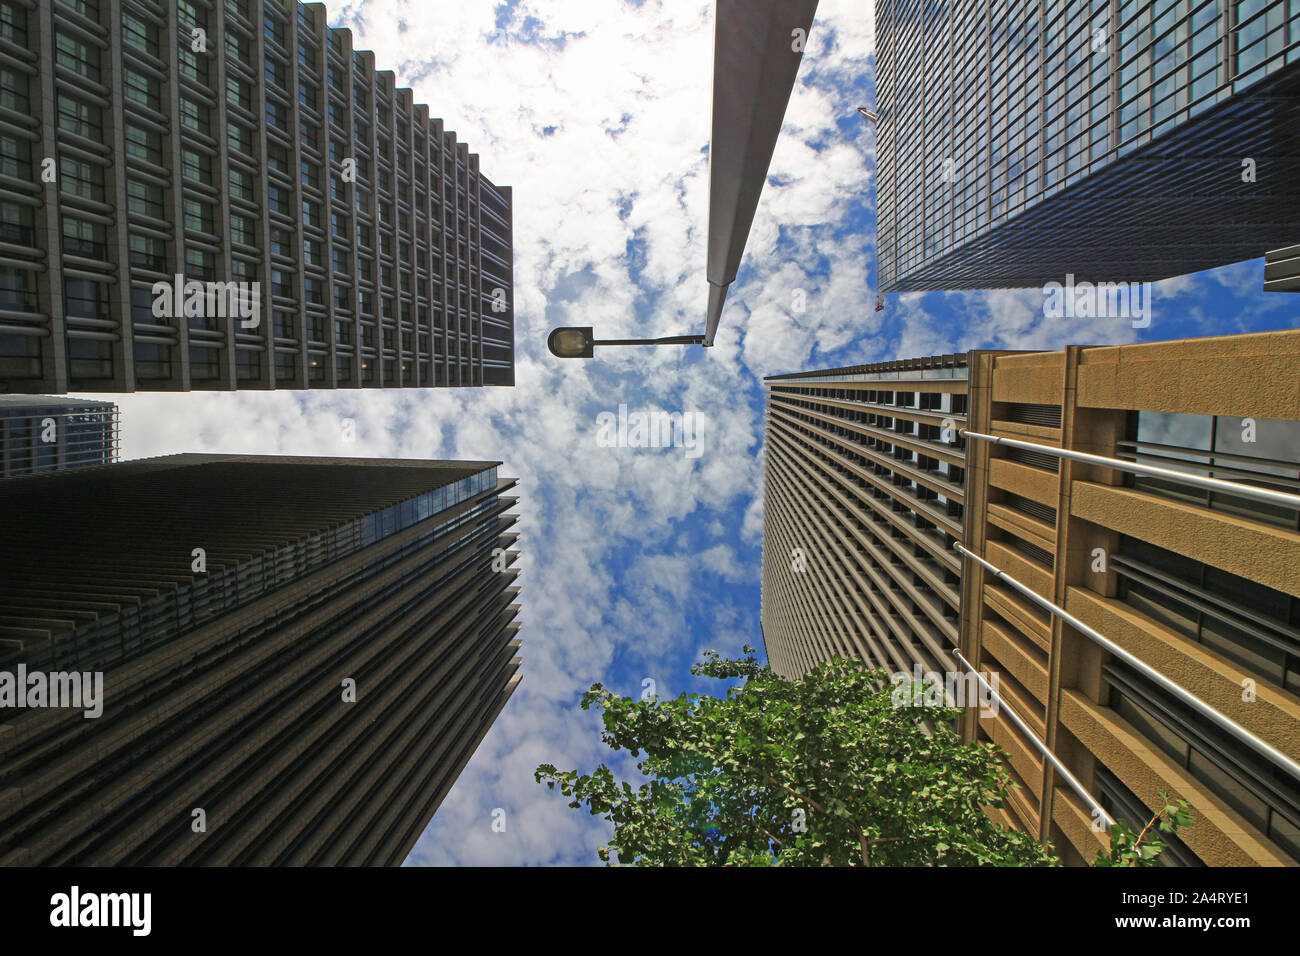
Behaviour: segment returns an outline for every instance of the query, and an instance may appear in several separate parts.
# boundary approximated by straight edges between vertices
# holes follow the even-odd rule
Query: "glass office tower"
[[[118,459],[118,407],[112,403],[59,397],[0,396],[0,477],[5,478],[90,465],[107,464]]]
[[[1296,0],[1012,0],[921,5],[904,0],[875,0],[877,43],[877,232],[880,291],[1041,286],[1051,281],[1150,281],[1261,256],[1271,249],[1292,245],[1300,231],[1300,2]]]

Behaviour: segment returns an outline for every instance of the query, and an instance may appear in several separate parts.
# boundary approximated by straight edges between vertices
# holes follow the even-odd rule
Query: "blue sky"
[[[704,648],[736,653],[747,642],[759,647],[763,375],[976,348],[1055,348],[1289,328],[1300,325],[1300,297],[1262,293],[1262,260],[1155,284],[1151,327],[1138,330],[1122,319],[1045,319],[1041,290],[891,296],[886,311],[874,312],[871,130],[854,109],[870,102],[872,36],[869,0],[822,0],[738,278],[713,349],[606,349],[595,360],[562,362],[545,351],[546,332],[556,325],[593,325],[605,337],[661,336],[703,331],[713,3],[589,0],[429,3],[425,0],[354,0],[328,4],[331,25],[344,26],[476,152],[489,179],[515,188],[516,387],[512,389],[118,395],[125,458],[193,451],[503,460],[502,474],[519,477],[523,683],[418,844],[407,864],[593,864],[607,828],[531,780],[537,763],[589,769],[610,756],[599,742],[598,716],[578,709],[579,696],[594,681],[635,697],[650,678],[661,696],[712,688],[687,673]],[[702,424],[702,453],[690,458],[682,448],[608,448],[597,442],[597,415],[630,410],[690,413]],[[356,441],[344,441],[342,418],[356,419]],[[497,808],[505,810],[506,832],[491,829]]]

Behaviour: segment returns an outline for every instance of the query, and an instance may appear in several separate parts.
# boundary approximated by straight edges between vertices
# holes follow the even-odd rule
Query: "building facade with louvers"
[[[101,714],[10,699],[0,711],[0,865],[396,865],[402,863],[519,682],[513,499],[496,463],[180,455],[7,480],[0,487],[7,532],[0,540],[0,680],[24,673],[102,675]]]
[[[354,49],[351,31],[327,27],[325,6],[284,0],[34,2],[0,1],[0,391],[53,393],[210,389],[281,389],[513,385],[512,193],[481,172],[478,157],[367,52]]]
[[[119,455],[119,409],[109,402],[46,396],[0,395],[0,476],[4,478],[114,462]]]
[[[1142,828],[1165,791],[1192,803],[1195,822],[1170,839],[1161,862],[1172,865],[1294,865],[1300,862],[1300,462],[1300,330],[1108,347],[1071,347],[1055,352],[985,352],[768,377],[762,596],[762,633],[775,672],[790,678],[833,656],[854,658],[896,674],[922,670],[965,677],[968,661],[998,688],[997,711],[966,708],[957,725],[966,739],[992,741],[1004,749],[1015,782],[1001,821],[1039,836],[1068,864],[1092,863],[1108,838],[1093,825],[1101,812]],[[1172,477],[1125,470],[1138,465],[1171,469]],[[1198,486],[1183,475],[1226,481],[1230,486]],[[1065,765],[1072,783],[1045,756],[1050,752]],[[1234,491],[1245,486],[1265,492],[1264,500]],[[1113,647],[1074,626],[1067,614]],[[1069,457],[1095,455],[1112,465]]]

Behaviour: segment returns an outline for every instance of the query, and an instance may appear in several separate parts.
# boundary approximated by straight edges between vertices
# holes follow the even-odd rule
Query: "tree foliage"
[[[598,703],[603,711],[603,741],[615,751],[628,751],[647,780],[635,786],[602,764],[589,774],[538,766],[535,778],[571,798],[570,805],[611,820],[614,831],[608,846],[598,849],[603,861],[640,865],[1037,865],[1057,863],[1032,836],[998,825],[984,810],[1000,806],[1012,781],[994,744],[964,743],[948,725],[959,713],[953,709],[894,704],[887,674],[848,660],[833,660],[792,681],[778,678],[745,647],[743,659],[725,660],[710,650],[691,673],[744,683],[730,687],[724,697],[684,694],[673,700],[635,700],[615,695],[597,683],[581,699],[584,710]]]
[[[1158,838],[1156,831],[1172,835],[1176,833],[1179,827],[1189,825],[1192,817],[1191,806],[1185,799],[1172,800],[1163,790],[1159,795],[1162,806],[1140,832],[1135,835],[1126,821],[1118,820],[1110,830],[1111,845],[1109,852],[1103,851],[1099,853],[1094,865],[1100,867],[1133,867],[1154,866],[1166,844]]]

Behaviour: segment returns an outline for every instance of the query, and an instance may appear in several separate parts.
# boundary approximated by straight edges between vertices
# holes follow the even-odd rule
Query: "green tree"
[[[779,678],[746,647],[740,660],[724,660],[710,650],[692,674],[742,682],[729,688],[725,697],[684,694],[673,700],[634,700],[615,695],[596,683],[581,699],[584,710],[599,702],[603,712],[603,741],[615,751],[628,750],[647,781],[634,787],[602,763],[591,775],[539,765],[535,778],[613,823],[613,838],[597,851],[602,861],[641,865],[1035,865],[1058,863],[1033,837],[996,824],[984,809],[1001,806],[1011,779],[993,744],[963,742],[948,725],[960,711],[917,706],[909,699],[896,707],[887,674],[844,659],[829,662],[792,681]]]
[[[1172,800],[1163,790],[1159,794],[1162,808],[1155,813],[1140,833],[1135,835],[1125,821],[1119,819],[1110,830],[1111,846],[1109,852],[1103,851],[1099,853],[1094,865],[1100,867],[1131,867],[1154,866],[1159,855],[1166,847],[1152,828],[1171,835],[1176,834],[1179,827],[1189,825],[1192,817],[1191,806],[1185,799]]]

